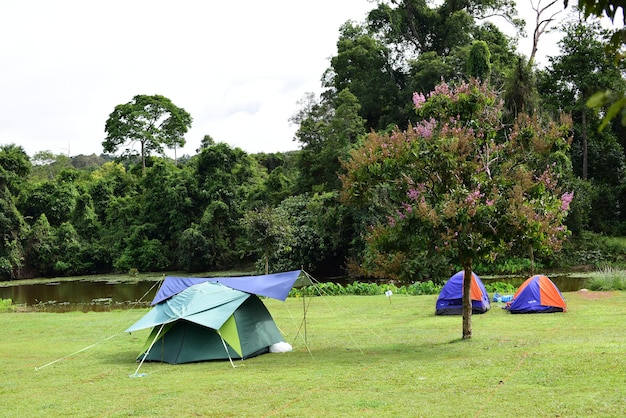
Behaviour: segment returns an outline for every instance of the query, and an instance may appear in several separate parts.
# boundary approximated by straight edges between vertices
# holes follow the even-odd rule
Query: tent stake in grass
[[[165,324],[161,324],[161,326],[158,331],[155,337],[146,351],[143,356],[141,361],[134,374],[128,376],[132,378],[137,377],[142,377],[146,375],[144,374],[138,375],[139,370],[149,353],[159,336]]]

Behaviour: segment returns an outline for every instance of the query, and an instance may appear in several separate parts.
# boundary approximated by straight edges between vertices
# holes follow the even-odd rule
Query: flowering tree
[[[402,264],[412,258],[437,260],[438,265],[455,259],[465,270],[463,305],[463,339],[471,338],[471,323],[470,278],[474,260],[494,259],[503,254],[536,252],[547,254],[559,249],[568,232],[563,224],[573,194],[561,191],[559,176],[572,169],[567,155],[571,122],[566,116],[558,122],[543,123],[535,117],[520,114],[512,128],[501,125],[502,104],[495,92],[476,80],[453,88],[443,82],[428,95],[414,94],[414,103],[420,122],[404,131],[394,131],[391,135],[371,133],[361,147],[352,153],[352,159],[345,163],[347,173],[343,178],[343,196],[347,204],[356,207],[371,207],[378,215],[366,231],[363,257],[351,266],[361,265],[362,275],[369,266],[379,278],[388,275],[403,278]]]

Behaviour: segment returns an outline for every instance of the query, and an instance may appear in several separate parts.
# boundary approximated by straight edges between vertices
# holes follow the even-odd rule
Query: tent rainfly
[[[293,285],[305,285],[308,278],[300,278],[300,270],[290,272],[259,276],[216,278],[190,278],[166,277],[152,303],[153,307],[146,315],[125,331],[130,332],[148,328],[153,329],[137,361],[160,361],[174,364],[212,360],[243,359],[266,353],[273,344],[282,342],[283,338],[268,310],[257,295],[270,297],[284,301]]]
[[[506,309],[515,314],[524,313],[541,313],[566,312],[566,304],[561,293],[555,284],[546,275],[536,275],[527,279],[518,289],[515,293],[511,302],[506,305]]]
[[[463,287],[464,271],[459,271],[450,278],[445,284],[440,292],[439,296],[436,303],[436,315],[462,315],[462,303]],[[470,295],[472,306],[472,313],[477,314],[484,313],[490,309],[490,303],[488,294],[484,285],[479,276],[472,272],[472,278],[470,291]]]

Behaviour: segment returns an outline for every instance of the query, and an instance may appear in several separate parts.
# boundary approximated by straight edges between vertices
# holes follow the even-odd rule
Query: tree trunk
[[[144,141],[140,141],[141,145],[141,152],[142,170],[142,174],[145,174],[146,169],[145,152],[145,145]]]
[[[470,339],[472,336],[472,323],[471,319],[472,313],[471,292],[472,270],[471,262],[470,264],[464,266],[463,294],[462,295],[463,317],[463,330],[462,339]]]
[[[583,109],[582,114],[582,126],[583,156],[582,179],[587,181],[588,173],[588,151],[587,130],[587,126],[586,109]]]

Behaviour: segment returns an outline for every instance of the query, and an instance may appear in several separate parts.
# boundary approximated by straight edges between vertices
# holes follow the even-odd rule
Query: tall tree
[[[105,126],[106,138],[102,143],[105,153],[116,153],[120,147],[127,145],[123,155],[134,155],[137,151],[132,148],[136,142],[140,144],[139,154],[141,158],[142,168],[145,173],[146,157],[154,152],[164,155],[164,147],[171,149],[184,146],[185,142],[184,135],[191,126],[192,118],[185,110],[174,105],[169,98],[159,95],[137,95],[130,102],[116,106],[106,122]]]
[[[198,195],[195,201],[194,209],[199,211],[199,218],[195,221],[198,230],[206,239],[208,245],[206,257],[209,263],[206,268],[225,267],[233,264],[245,254],[245,234],[240,221],[244,214],[254,202],[254,198],[262,188],[265,172],[261,170],[256,160],[239,148],[232,148],[224,143],[219,143],[204,149],[194,158],[192,162]]]
[[[438,3],[434,7],[428,2],[424,0],[390,0],[378,2],[378,6],[370,12],[367,19],[370,29],[385,40],[385,44],[393,46],[394,52],[406,59],[410,59],[428,51],[432,51],[441,56],[447,55],[456,47],[467,45],[472,43],[472,33],[475,28],[475,20],[483,20],[487,18],[500,17],[512,25],[517,31],[522,31],[524,22],[517,18],[516,2],[509,0],[448,0]]]
[[[586,18],[590,16],[603,17],[608,17],[614,26],[610,39],[606,45],[608,52],[616,57],[616,63],[623,62],[625,55],[622,47],[626,44],[626,29],[623,24],[626,23],[624,7],[624,2],[621,0],[578,0],[578,7],[583,11]],[[595,92],[587,103],[588,106],[597,110],[609,107],[606,111],[599,129],[602,130],[617,116],[621,113],[621,122],[622,126],[626,126],[626,88],[620,86],[606,89]],[[564,0],[564,5],[567,7],[569,0]],[[619,26],[620,16],[621,14],[621,27]]]
[[[503,98],[506,113],[505,118],[508,122],[513,120],[521,113],[533,114],[537,108],[539,99],[535,74],[533,67],[526,62],[522,56],[518,56],[516,64],[510,70],[505,78]]]
[[[300,193],[338,190],[340,186],[339,176],[342,169],[340,161],[348,157],[349,152],[365,132],[364,121],[359,114],[361,107],[355,96],[346,88],[330,99],[326,99],[319,103],[315,102],[314,96],[309,96],[302,110],[296,115],[292,117],[292,121],[300,125],[295,137],[302,145],[302,149],[296,158],[300,173],[297,183],[297,188]]]
[[[257,210],[252,210],[247,212],[242,219],[242,224],[247,232],[250,248],[254,252],[261,256],[265,274],[269,274],[270,270],[269,263],[270,258],[282,248],[287,247],[288,251],[292,240],[292,226],[284,210],[279,209],[277,210],[266,206]]]
[[[347,22],[340,28],[340,37],[337,43],[337,55],[331,58],[331,67],[324,76],[324,87],[328,88],[331,94],[335,96],[347,88],[356,98],[361,107],[359,113],[365,123],[366,129],[384,129],[391,125],[397,124],[401,116],[402,103],[409,99],[410,94],[402,101],[401,87],[404,83],[402,72],[394,68],[391,52],[387,46],[367,32],[364,26]]]
[[[548,0],[547,4],[542,4],[542,0],[537,0],[537,3],[531,0],[531,7],[535,13],[535,26],[533,34],[532,50],[527,64],[532,68],[539,46],[539,41],[541,37],[552,25],[557,15],[561,13],[563,9],[555,10],[555,6],[559,0]]]
[[[476,261],[494,259],[503,254],[538,252],[547,254],[559,248],[568,231],[562,224],[573,195],[562,192],[557,177],[570,168],[567,156],[570,120],[564,119],[558,124],[544,124],[538,119],[521,115],[510,132],[504,132],[501,120],[501,101],[486,85],[473,82],[453,87],[443,83],[427,96],[416,94],[414,101],[420,120],[419,124],[404,131],[397,130],[390,135],[371,133],[361,148],[353,152],[344,177],[344,199],[348,205],[380,201],[381,191],[385,190],[386,218],[372,224],[364,233],[370,243],[386,245],[378,255],[387,256],[388,267],[397,268],[413,253],[423,252],[456,261],[465,272],[463,307],[463,339],[472,337],[470,289],[472,267]],[[424,237],[425,247],[406,248],[403,244],[415,236]]]
[[[395,126],[405,128],[414,115],[408,105],[413,91],[428,92],[443,79],[450,80],[463,80],[466,73],[465,67],[474,41],[485,41],[491,53],[492,81],[500,84],[505,70],[514,63],[513,41],[504,35],[492,22],[482,20],[488,17],[501,16],[521,29],[523,22],[515,18],[515,3],[508,0],[492,0],[446,1],[434,5],[423,0],[378,1],[376,6],[369,14],[363,27],[350,24],[344,25],[338,47],[338,55],[331,60],[331,69],[324,80],[332,80],[336,89],[349,88],[362,105],[361,115],[366,121],[366,128],[378,130],[391,129]]]
[[[582,159],[577,170],[583,179],[587,179],[589,175],[589,160],[588,149],[590,140],[596,136],[594,128],[598,126],[597,116],[592,113],[585,104],[596,91],[611,88],[623,88],[626,84],[623,74],[624,67],[616,66],[613,57],[607,56],[604,47],[610,35],[609,31],[602,29],[598,21],[584,21],[579,14],[563,25],[562,29],[565,35],[559,42],[560,54],[549,58],[550,64],[542,74],[539,88],[547,108],[551,108],[555,113],[561,109],[568,112],[572,112],[574,120],[579,128],[574,139],[576,147],[580,147]]]
[[[472,45],[467,62],[467,75],[480,80],[487,81],[489,78],[491,71],[491,60],[490,62],[491,54],[488,46],[485,41],[475,41]]]

